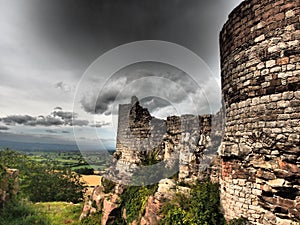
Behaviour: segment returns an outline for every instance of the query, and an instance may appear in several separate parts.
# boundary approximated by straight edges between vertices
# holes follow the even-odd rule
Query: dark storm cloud
[[[73,118],[73,116],[76,117],[76,116],[74,113],[70,112],[65,112],[60,110],[58,111],[55,110],[52,114],[53,116],[57,116],[63,119],[64,120],[69,120]]]
[[[68,112],[60,110],[60,107],[56,107],[54,112],[53,112],[49,115],[45,116],[41,115],[37,117],[35,117],[27,115],[11,115],[6,117],[0,118],[1,121],[7,125],[16,125],[16,124],[28,126],[47,126],[45,127],[54,126],[88,126],[89,122],[86,120],[80,120],[76,119],[77,115],[71,112]],[[47,130],[48,132],[51,130]]]
[[[72,58],[78,63],[89,62],[94,59],[105,51],[122,44],[139,40],[163,40],[180,44],[194,51],[209,62],[209,64],[218,64],[218,34],[229,10],[240,1],[236,0],[229,2],[221,0],[202,1],[200,0],[142,0],[117,0],[113,1],[109,0],[57,0],[45,1],[31,0],[32,3],[30,12],[38,33],[54,48]]]
[[[45,116],[47,117],[40,117],[35,119],[35,120],[27,122],[28,123],[24,123],[24,125],[35,126],[57,126],[65,124],[65,123],[62,119],[50,116]]]
[[[100,113],[98,114],[106,113],[109,109],[109,105],[112,104],[119,93],[119,91],[118,86],[116,86],[112,85],[113,89],[110,89],[106,91],[102,94],[100,98],[99,98],[96,96],[85,96],[82,98],[81,103],[85,111],[91,113]]]
[[[4,126],[0,126],[0,130],[9,130],[9,127]]]
[[[122,98],[118,100],[124,100],[130,98],[133,94],[125,96],[119,96],[121,90],[128,84],[136,80],[147,77],[152,77],[156,75],[151,72],[151,71],[141,70],[131,73],[125,73],[114,74],[106,83],[103,88],[100,92],[93,93],[92,95],[84,95],[80,102],[84,110],[89,113],[96,114],[103,114],[107,115],[111,114],[111,106],[115,101],[118,96]],[[145,89],[141,86],[136,86],[134,90],[132,90],[136,93],[140,93],[139,89]]]
[[[33,117],[28,115],[12,115],[8,116],[0,119],[7,125],[12,125],[16,123],[19,124],[26,124],[32,122],[36,120],[37,119]]]
[[[131,66],[120,71],[112,76],[106,83],[102,90],[91,95],[89,94],[84,96],[81,101],[82,108],[87,112],[93,114],[102,114],[109,115],[113,113],[114,105],[130,101],[131,96],[135,95],[138,96],[142,96],[146,93],[151,93],[157,96],[166,96],[167,101],[160,98],[157,98],[151,95],[141,100],[141,104],[147,108],[152,112],[158,109],[170,106],[170,102],[178,104],[185,101],[191,94],[195,94],[200,87],[192,79],[192,78],[182,71],[168,65],[163,65],[159,63],[148,62],[140,64],[141,68],[146,67],[164,67],[163,72],[151,72],[151,70],[139,69],[131,71]],[[131,84],[134,86],[125,91],[122,89]],[[135,85],[134,82],[140,82]]]

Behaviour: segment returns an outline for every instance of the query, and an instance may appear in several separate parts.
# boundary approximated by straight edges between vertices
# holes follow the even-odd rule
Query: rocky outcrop
[[[98,185],[94,190],[92,194],[86,202],[83,209],[80,219],[90,216],[97,212],[101,212],[102,216],[99,224],[105,225],[106,224],[114,224],[115,220],[121,217],[126,221],[126,208],[121,203],[121,195],[127,187],[122,185],[117,185],[112,192],[105,194],[103,185]],[[158,183],[158,187],[156,192],[152,195],[148,196],[145,207],[144,213],[138,216],[137,219],[132,222],[132,224],[150,225],[157,224],[162,218],[161,211],[163,206],[173,198],[176,193],[180,193],[189,194],[190,188],[178,186],[174,180],[170,179],[163,179]]]
[[[145,209],[145,213],[142,217],[140,221],[140,225],[147,225],[158,224],[158,223],[162,218],[161,212],[163,205],[164,207],[165,202],[170,201],[176,192],[176,185],[174,181],[170,179],[164,179],[160,181],[158,185],[158,189],[154,196],[150,196],[147,201]]]
[[[102,225],[108,224],[115,219],[114,214],[115,210],[119,208],[120,204],[120,196],[123,192],[124,190],[124,186],[117,184],[116,185],[112,191],[108,193],[105,193],[105,187],[100,184],[94,188],[92,195],[88,197],[83,208],[83,210],[80,216],[80,220],[89,216],[94,216],[92,215],[98,212],[101,212],[102,216],[101,217],[101,221],[99,221],[99,224],[104,224]]]

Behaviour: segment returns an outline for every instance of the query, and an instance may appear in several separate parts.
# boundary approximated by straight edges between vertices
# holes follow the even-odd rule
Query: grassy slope
[[[83,204],[72,204],[64,202],[56,202],[38,203],[34,204],[29,202],[25,200],[21,200],[8,203],[5,207],[1,214],[0,219],[0,225],[32,225],[36,224],[41,225],[61,225],[65,224],[74,225],[81,225],[79,218],[82,210]]]
[[[35,208],[37,213],[43,214],[43,216],[47,218],[49,224],[54,225],[59,225],[66,224],[75,225],[80,224],[78,220],[82,210],[82,204],[72,204],[64,202],[50,202],[46,203],[37,203],[33,205],[33,208]]]

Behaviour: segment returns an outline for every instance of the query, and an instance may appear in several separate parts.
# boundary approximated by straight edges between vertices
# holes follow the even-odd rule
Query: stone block
[[[282,187],[284,185],[285,181],[284,179],[276,179],[272,180],[269,180],[267,183],[268,185],[274,188],[275,187]]]
[[[299,100],[300,100],[300,91],[295,91],[294,94],[295,98]]]
[[[265,40],[265,35],[263,34],[259,36],[260,37],[255,38],[254,42],[258,43],[256,42],[263,42],[261,41]]]
[[[270,60],[266,62],[266,67],[269,68],[274,67],[276,65],[276,61],[274,60]]]

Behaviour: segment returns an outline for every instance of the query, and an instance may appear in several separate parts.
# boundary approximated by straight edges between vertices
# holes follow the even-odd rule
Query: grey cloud
[[[97,92],[90,96],[89,95],[85,96],[81,99],[81,104],[84,110],[89,113],[96,114],[110,114],[109,106],[113,103],[120,92],[124,86],[128,83],[127,79],[123,77],[123,78],[118,77],[109,81],[101,92],[99,98]]]
[[[0,119],[7,125],[13,125],[17,123],[18,124],[25,124],[33,122],[37,119],[33,117],[28,115],[10,115],[12,116],[8,116]]]
[[[63,125],[66,123],[60,118],[58,118],[50,116],[45,116],[47,117],[37,119],[34,121],[30,122],[24,125],[29,125],[34,126],[38,125],[43,126],[56,126]]]
[[[229,2],[218,0],[205,1],[197,0],[151,0],[146,1],[134,0],[129,0],[125,1],[121,0],[112,1],[100,0],[80,0],[76,1],[68,0],[53,0],[45,2],[32,1],[31,8],[32,20],[36,22],[39,33],[53,48],[66,54],[68,58],[72,58],[79,62],[87,58],[92,59],[99,54],[99,51],[103,52],[119,45],[133,41],[149,39],[156,40],[164,40],[180,44],[191,49],[204,58],[211,61],[211,64],[216,64],[214,57],[218,55],[218,34],[223,23],[226,18],[228,13],[240,0],[233,0]],[[81,43],[89,43],[84,45]]]
[[[53,117],[54,116],[57,116],[64,120],[67,120],[65,119],[69,120],[73,118],[74,116],[74,119],[77,115],[72,112],[66,112],[59,110],[61,111],[56,111],[52,112]]]
[[[82,108],[87,112],[93,114],[102,114],[106,115],[115,114],[114,106],[123,103],[128,103],[132,95],[141,96],[149,93],[152,95],[140,100],[142,100],[141,104],[148,108],[151,112],[156,110],[161,107],[166,107],[173,103],[179,104],[185,101],[190,97],[196,95],[199,89],[206,85],[205,83],[208,79],[203,78],[203,84],[197,84],[192,78],[182,71],[168,65],[163,65],[160,63],[147,62],[139,64],[141,68],[149,67],[148,70],[137,69],[137,66],[126,68],[113,75],[105,85],[103,89],[99,94],[96,90],[94,95],[86,94],[81,100]],[[158,98],[154,98],[157,96],[164,96],[165,100]],[[160,70],[159,70],[155,67],[160,67]],[[153,71],[150,70],[152,66]]]
[[[63,130],[62,133],[66,133],[66,134],[71,132]]]
[[[9,130],[9,127],[4,126],[0,126],[0,130]]]
[[[54,90],[53,85],[65,92],[71,89],[91,62],[106,51],[125,43],[148,39],[169,41],[185,46],[207,60],[209,64],[219,68],[218,45],[218,33],[229,12],[240,0],[225,1],[217,0],[206,1],[196,0],[151,0],[146,1],[132,0],[125,1],[121,0],[112,1],[100,0],[55,0],[47,1],[29,0],[22,2],[15,0],[2,0],[0,19],[4,21],[0,25],[2,34],[0,38],[0,48],[2,53],[0,57],[1,71],[1,88],[5,88],[0,96],[0,101],[4,103],[7,98],[12,100],[4,104],[6,108],[11,107],[11,112],[7,110],[5,115],[10,115],[23,110],[32,115],[40,113],[41,104],[51,106],[55,104],[68,107],[67,103],[73,99],[65,97],[58,90]],[[102,101],[97,101],[96,110],[94,106],[95,101],[88,99],[83,100],[83,107],[87,112],[111,114],[112,99],[117,95],[113,92],[106,95]],[[14,106],[19,102],[25,103],[16,110]],[[177,97],[175,92],[174,99],[180,100],[182,96]],[[136,79],[129,76],[127,82]],[[26,78],[22,74],[26,70]],[[25,78],[28,82],[22,82]]]
[[[86,120],[73,120],[69,122],[69,125],[74,126],[86,126],[90,123]]]
[[[61,81],[61,82],[56,83],[55,86],[57,88],[66,93],[67,93],[71,92],[74,88],[71,86]]]
[[[59,133],[57,131],[53,130],[45,130],[45,132],[50,133]]]
[[[145,98],[144,98],[140,100],[140,104],[144,107],[148,109],[151,113],[152,112],[159,108],[164,108],[171,105],[170,104],[168,101],[167,101],[163,99],[155,97],[156,96],[150,96]]]
[[[100,128],[104,126],[108,126],[112,124],[109,122],[102,121],[101,122],[97,122],[95,123],[97,124],[91,125],[91,127],[95,127]]]
[[[45,127],[54,126],[88,126],[89,122],[86,120],[81,120],[75,119],[77,115],[71,112],[61,111],[55,111],[50,114],[45,116],[41,115],[37,117],[35,117],[27,115],[12,115],[5,117],[1,118],[2,122],[6,124],[7,125],[14,125],[16,124],[28,126],[47,126]]]

